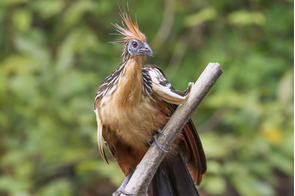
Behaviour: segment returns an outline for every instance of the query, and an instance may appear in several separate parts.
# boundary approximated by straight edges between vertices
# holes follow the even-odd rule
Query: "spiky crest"
[[[121,8],[119,4],[118,3],[119,10],[120,8],[120,13],[119,13],[123,21],[122,22],[122,26],[116,23],[114,24],[112,23],[118,33],[118,34],[115,35],[121,35],[126,36],[122,39],[117,41],[115,41],[111,43],[116,43],[123,44],[133,39],[135,39],[141,42],[146,42],[146,37],[139,29],[136,17],[136,13],[135,16],[134,24],[130,16],[129,12],[128,3],[127,6],[127,12],[123,5],[122,8],[124,9],[122,10]]]

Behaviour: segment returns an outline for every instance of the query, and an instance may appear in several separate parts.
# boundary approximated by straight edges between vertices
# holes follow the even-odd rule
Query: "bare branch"
[[[193,85],[191,94],[187,101],[183,104],[179,106],[172,116],[163,129],[164,135],[160,135],[158,139],[164,149],[169,149],[176,138],[202,100],[219,77],[223,72],[220,68],[220,65],[217,63],[209,63],[208,65],[194,85]],[[132,193],[139,196],[143,196],[145,191],[150,183],[157,169],[166,154],[161,150],[153,143],[140,163],[137,167],[132,177],[126,186],[125,191]]]

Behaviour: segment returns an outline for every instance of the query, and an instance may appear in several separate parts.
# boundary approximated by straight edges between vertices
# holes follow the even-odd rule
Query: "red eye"
[[[135,49],[137,46],[138,45],[136,41],[134,41],[133,40],[132,45]]]

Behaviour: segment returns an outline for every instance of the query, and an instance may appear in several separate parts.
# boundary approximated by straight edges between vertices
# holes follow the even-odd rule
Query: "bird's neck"
[[[134,56],[136,57],[131,57],[124,63],[124,67],[121,73],[120,79],[118,84],[118,88],[120,96],[117,96],[121,99],[120,101],[125,104],[134,104],[141,100],[142,96],[142,87],[143,83],[142,72],[142,57],[138,56]]]

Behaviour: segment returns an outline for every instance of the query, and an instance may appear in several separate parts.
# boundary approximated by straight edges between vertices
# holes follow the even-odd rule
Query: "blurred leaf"
[[[28,37],[23,36],[19,34],[15,36],[15,40],[14,40],[16,48],[18,51],[28,55],[30,55],[41,62],[48,62],[49,55],[46,50],[32,39]]]
[[[22,75],[29,75],[38,72],[40,68],[37,61],[35,59],[25,55],[13,55],[9,56],[5,59],[0,64],[2,67],[2,71],[5,72],[6,76],[14,73]]]
[[[207,164],[207,173],[219,175],[222,174],[222,169],[220,163],[219,163],[215,161],[208,161]]]
[[[288,157],[290,160],[293,159],[294,155],[294,134],[293,127],[294,121],[290,123],[291,125],[284,133],[283,131],[284,138],[283,142],[279,145],[276,147],[280,149],[279,152],[280,152]],[[289,150],[286,150],[287,149]]]
[[[283,77],[279,82],[278,91],[277,89],[277,94],[279,101],[280,101],[285,104],[287,104],[292,98],[294,94],[294,87],[293,85],[294,83],[292,75],[290,73],[286,73]]]
[[[87,28],[80,28],[72,31],[72,33],[68,35],[66,39],[64,40],[59,49],[56,68],[58,73],[61,73],[65,71],[72,66],[73,66],[74,62],[74,57],[75,53],[82,53],[91,48],[98,45],[98,41],[96,37],[92,31]]]
[[[55,196],[59,195],[66,196],[71,196],[73,191],[72,190],[71,184],[70,182],[66,180],[60,179],[61,180],[56,180],[48,184],[41,189],[37,195],[40,196]]]
[[[241,175],[236,175],[231,178],[232,182],[236,187],[240,195],[248,195],[257,196],[266,195],[270,196],[275,195],[273,188],[265,183],[255,179],[252,174],[245,174],[243,175],[239,174]]]
[[[206,179],[206,183],[204,187],[206,191],[210,194],[217,195],[223,195],[226,189],[226,183],[225,179],[220,176],[207,176]]]
[[[86,161],[81,164],[77,167],[77,172],[94,171],[98,172],[98,174],[104,177],[110,178],[111,182],[117,186],[120,186],[123,181],[125,178],[125,177],[123,173],[119,168],[115,161],[111,160],[109,160],[109,164],[111,165],[115,165],[117,167],[111,167],[105,163],[101,158],[99,161]]]
[[[228,153],[232,151],[232,145],[233,147],[236,142],[235,139],[231,136],[223,136],[221,139],[221,136],[216,134],[208,133],[202,135],[202,142],[204,146],[205,151],[207,158],[209,158],[213,157],[218,158],[225,157]],[[221,143],[220,141],[222,140],[223,142]]]
[[[27,196],[25,195],[29,195],[27,191],[29,187],[29,181],[16,179],[10,176],[8,176],[2,175],[4,176],[0,176],[0,191],[6,192],[7,193],[12,196],[22,195]]]
[[[38,10],[43,18],[49,18],[60,13],[63,9],[65,7],[65,3],[64,1],[56,0],[43,0],[41,1],[37,1],[33,2],[33,7]]]
[[[295,172],[294,171],[293,164],[291,160],[285,156],[280,153],[274,151],[270,154],[268,156],[268,160],[279,170],[287,174]]]
[[[23,162],[25,158],[26,154],[22,153],[24,152],[18,151],[11,151],[5,154],[5,155],[1,157],[1,164],[2,166],[15,165],[20,162]],[[13,148],[16,146],[11,146],[11,148]]]
[[[239,26],[243,26],[253,24],[260,25],[264,25],[265,23],[265,19],[264,15],[260,12],[248,12],[244,10],[238,10],[240,11],[235,11],[229,14],[228,17],[228,21],[231,25],[232,24]]]
[[[23,164],[18,164],[16,168],[15,167],[16,176],[17,176],[21,179],[26,179],[31,177],[34,169],[34,166],[32,162],[30,161],[25,161],[23,162],[21,163]]]
[[[78,23],[82,16],[87,12],[92,11],[96,8],[96,4],[89,0],[78,0],[80,1],[75,1],[67,10],[65,13],[64,24],[67,26],[71,26]]]
[[[32,16],[30,11],[26,9],[22,8],[24,9],[19,9],[14,12],[12,18],[12,22],[13,20],[14,25],[17,29],[21,31],[26,32],[30,29],[32,21]]]
[[[29,1],[27,0],[1,0],[0,3],[0,5],[9,6],[10,6],[22,3]]]
[[[189,26],[195,26],[203,23],[210,20],[214,20],[216,18],[217,14],[217,12],[212,8],[205,8],[196,13],[188,16],[186,17],[184,22],[185,26],[191,27]]]
[[[61,98],[65,98],[70,97],[75,93],[79,92],[79,91],[83,90],[84,86],[84,81],[81,75],[74,71],[70,71],[72,72],[67,73],[62,77],[58,83],[58,87],[56,92],[59,97]]]
[[[214,96],[208,98],[206,102],[206,105],[207,103],[209,107],[217,107],[215,108],[222,107],[227,107],[240,108],[244,107],[245,104],[247,100],[247,96],[249,95],[244,95],[240,93],[238,93],[234,91],[228,91],[228,92],[217,94]]]
[[[38,93],[37,88],[38,84],[36,80],[35,80],[29,76],[15,76],[11,78],[9,85],[11,91],[19,98],[24,101],[35,101],[36,96]]]

